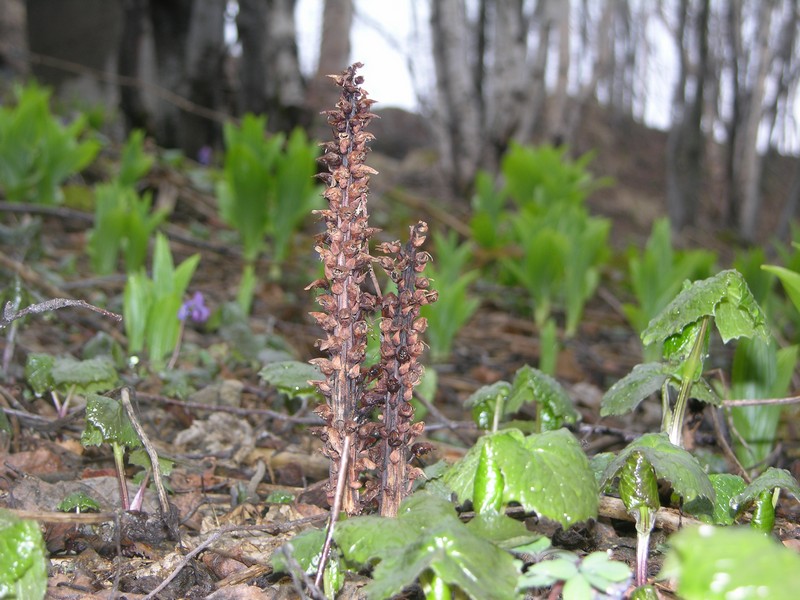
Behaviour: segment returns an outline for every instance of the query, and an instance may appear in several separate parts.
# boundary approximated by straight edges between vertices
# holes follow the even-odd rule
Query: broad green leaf
[[[595,551],[584,557],[580,564],[580,573],[592,587],[605,594],[611,594],[614,589],[621,585],[627,586],[631,578],[631,570],[628,565],[620,561],[612,560],[608,553],[603,551]]]
[[[792,303],[799,312],[800,310],[800,273],[791,270],[781,266],[767,265],[761,267],[766,271],[772,273],[778,277]]]
[[[65,512],[70,512],[74,510],[77,512],[98,511],[100,510],[100,506],[98,502],[83,492],[80,491],[71,493],[57,505],[57,510]]]
[[[735,527],[715,527],[703,525],[696,528],[686,528],[670,537],[670,551],[667,555],[659,578],[676,578],[678,596],[685,600],[774,599],[796,597],[800,584],[800,557],[769,538],[747,528]]]
[[[697,321],[704,316],[714,316],[716,325],[724,343],[734,338],[759,336],[766,339],[770,336],[763,312],[754,299],[743,277],[736,270],[725,270],[707,279],[691,283],[656,317],[652,320],[641,336],[643,342],[646,346],[666,339],[682,331],[688,325]]]
[[[793,346],[777,349],[774,340],[767,343],[758,339],[740,341],[737,345],[731,369],[730,397],[748,399],[783,397],[787,394],[797,361],[798,347]],[[764,462],[774,447],[783,406],[765,404],[761,405],[731,408],[733,423],[739,435],[734,437],[734,452],[746,468]]]
[[[76,360],[70,357],[60,357],[55,359],[51,372],[53,383],[55,387],[65,392],[69,390],[74,386],[76,392],[82,395],[110,390],[116,386],[118,381],[118,375],[112,360],[106,356],[83,360]]]
[[[566,429],[531,435],[525,439],[518,430],[505,430],[491,435],[483,436],[464,458],[448,470],[443,477],[443,482],[463,501],[473,498],[474,486],[480,455],[485,444],[491,445],[504,482],[503,503],[518,502],[527,510],[531,510],[543,517],[559,522],[565,527],[597,515],[597,490],[594,477],[585,456],[576,440]]]
[[[27,600],[39,600],[44,598],[47,588],[47,577],[46,548],[39,525],[36,521],[19,519],[7,511],[0,510],[0,558],[0,598]]]
[[[81,442],[84,446],[97,445],[104,443],[111,443],[132,448],[139,447],[141,443],[121,403],[115,399],[93,394],[88,396],[86,408],[86,426],[81,437]]]
[[[315,573],[318,567],[326,534],[325,530],[319,529],[311,529],[302,532],[295,536],[287,543],[291,545],[291,555],[300,565],[306,573],[311,574]],[[290,570],[286,562],[286,558],[280,548],[272,553],[270,560],[274,571],[280,573],[288,573]]]
[[[537,410],[537,421],[540,431],[550,431],[559,429],[565,424],[572,424],[580,420],[580,414],[575,410],[571,399],[561,385],[552,377],[535,368],[526,365],[517,370],[505,407],[505,414],[512,414],[517,412],[524,403],[535,402]]]
[[[35,394],[42,395],[54,388],[52,373],[53,366],[56,360],[54,356],[46,353],[30,353],[27,358],[25,368],[25,377]]]
[[[452,587],[458,587],[470,598],[503,600],[514,597],[514,585],[518,571],[515,561],[511,555],[476,535],[459,520],[453,506],[447,501],[419,491],[404,501],[397,519],[386,519],[375,517],[355,517],[339,523],[335,532],[335,539],[346,561],[365,565],[378,563],[373,572],[373,581],[362,590],[368,598],[389,598],[416,581],[421,574],[430,571]]]
[[[531,544],[545,536],[529,531],[523,522],[507,516],[503,513],[484,512],[476,514],[467,524],[468,529],[480,538],[485,539],[505,550],[518,550],[522,546]]]
[[[128,456],[128,461],[130,464],[139,466],[145,469],[151,469],[152,465],[151,460],[149,455],[143,447],[140,447],[130,452]],[[159,467],[161,475],[166,477],[171,474],[174,467],[174,461],[168,458],[159,456],[158,459]]]
[[[618,475],[631,453],[640,452],[652,466],[658,478],[668,481],[672,486],[675,493],[688,502],[700,497],[704,498],[713,503],[715,498],[714,490],[708,477],[695,457],[680,447],[673,445],[665,434],[650,433],[645,435],[628,445],[606,469],[601,480],[601,489],[611,480]]]
[[[717,525],[732,525],[735,521],[735,512],[732,506],[732,500],[735,496],[743,491],[746,485],[743,479],[737,475],[724,473],[720,474],[710,474],[709,478],[715,491],[715,499],[713,507],[713,514],[709,515],[705,503],[698,504],[694,502],[684,503],[683,510],[705,522]]]
[[[560,581],[567,581],[577,576],[579,572],[577,562],[569,558],[557,558],[549,560],[544,560],[533,565],[520,578],[518,584],[518,588],[539,587],[548,587]]]
[[[140,130],[134,130],[130,132],[128,139],[123,147],[120,159],[120,168],[117,178],[122,185],[133,186],[143,177],[149,172],[154,162],[154,158],[144,152],[144,131]]]
[[[642,452],[634,451],[629,453],[625,462],[618,473],[620,479],[619,484],[619,492],[627,511],[633,513],[640,510],[648,510],[654,512],[660,507],[657,479],[653,467]]]
[[[471,409],[473,419],[479,428],[486,430],[491,428],[496,408],[498,402],[505,402],[511,390],[511,384],[504,381],[498,381],[491,385],[483,386],[470,395],[465,402],[464,406]]]
[[[496,456],[496,448],[491,444],[483,444],[481,450],[474,481],[473,502],[474,508],[477,513],[499,513],[502,509],[505,484],[502,472]]]
[[[293,397],[305,395],[312,395],[316,393],[316,387],[310,384],[309,381],[317,381],[325,379],[317,367],[308,363],[297,361],[281,361],[267,364],[259,371],[259,375],[263,380],[283,393]]]
[[[644,364],[636,365],[630,373],[618,381],[604,394],[601,404],[601,416],[618,415],[633,411],[641,402],[652,394],[661,390],[664,383],[672,374],[672,368],[668,365],[661,363],[646,363]]]
[[[800,486],[797,481],[787,470],[770,467],[763,473],[749,484],[744,490],[732,499],[731,504],[739,511],[746,507],[747,504],[757,499],[762,492],[771,492],[776,488],[780,488],[792,494],[795,498],[800,499]]]

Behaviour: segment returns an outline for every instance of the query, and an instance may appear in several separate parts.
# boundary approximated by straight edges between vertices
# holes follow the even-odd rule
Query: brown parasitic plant
[[[414,411],[410,401],[424,370],[418,360],[424,348],[420,337],[427,324],[419,315],[419,307],[435,300],[437,295],[422,273],[431,256],[420,250],[428,230],[424,221],[411,227],[410,239],[405,245],[393,241],[377,246],[384,255],[377,259],[370,256],[369,241],[378,230],[368,226],[368,178],[377,172],[365,164],[371,134],[365,128],[374,117],[369,108],[374,102],[360,86],[364,79],[355,73],[361,64],[357,62],[340,75],[332,76],[342,93],[334,110],[325,111],[335,139],[323,144],[324,152],[320,160],[329,172],[319,175],[328,186],[324,194],[329,208],[318,211],[327,229],[318,236],[316,249],[324,266],[324,278],[314,281],[307,289],[321,289],[317,299],[322,311],[310,313],[326,334],[317,345],[328,357],[313,359],[326,379],[315,383],[326,401],[317,410],[325,424],[316,431],[324,443],[323,452],[332,460],[327,491],[329,504],[353,516],[376,502],[382,515],[393,516],[419,471],[407,463],[426,446],[414,443],[425,425],[413,422]],[[365,367],[369,317],[380,309],[380,363]],[[376,261],[397,285],[397,292],[381,295],[372,267]]]

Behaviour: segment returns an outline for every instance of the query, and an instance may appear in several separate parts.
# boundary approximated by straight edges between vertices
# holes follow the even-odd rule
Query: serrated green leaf
[[[316,387],[308,382],[325,379],[317,367],[308,363],[297,361],[284,361],[266,364],[259,372],[259,376],[265,381],[283,393],[293,397],[305,395],[311,395],[316,393]]]
[[[484,444],[481,449],[480,456],[475,476],[473,491],[473,502],[476,513],[498,513],[502,510],[505,485],[503,475],[495,454],[497,449],[491,444]]]
[[[95,445],[102,443],[112,443],[132,448],[139,447],[141,443],[124,409],[119,401],[103,396],[92,394],[87,397],[86,414],[86,427],[81,437],[81,442],[84,446]]]
[[[618,381],[605,393],[601,402],[601,416],[618,415],[633,411],[641,402],[652,394],[660,390],[666,380],[671,376],[672,368],[668,365],[661,363],[646,363],[644,364],[636,365],[630,373]]]
[[[473,497],[475,477],[481,452],[484,444],[491,444],[504,481],[503,504],[514,501],[544,517],[558,522],[566,527],[597,515],[597,488],[587,459],[574,437],[565,429],[532,435],[526,438],[518,430],[505,430],[491,435],[483,436],[464,458],[448,470],[443,477],[443,481],[463,502]]]
[[[519,587],[543,587],[550,586],[558,582],[570,580],[578,575],[578,567],[575,560],[571,560],[566,558],[557,558],[555,559],[542,561],[531,566],[524,575],[520,577],[519,583]]]
[[[337,544],[346,559],[363,565],[378,563],[373,572],[373,581],[362,590],[370,598],[389,598],[414,582],[420,575],[429,570],[452,587],[458,587],[470,598],[503,600],[514,597],[514,584],[518,571],[514,559],[507,553],[471,532],[458,518],[453,506],[447,501],[421,491],[405,500],[396,519],[384,519],[376,517],[362,517],[352,518],[338,524],[335,534]]]
[[[313,529],[304,531],[295,536],[287,543],[291,545],[291,555],[308,574],[312,574],[317,570],[321,556],[326,534],[324,530],[318,529]],[[286,562],[286,558],[280,548],[274,551],[271,556],[270,561],[274,571],[278,573],[288,573],[290,570]]]
[[[64,512],[69,512],[75,510],[78,512],[99,511],[100,507],[99,503],[85,493],[80,491],[70,494],[57,505],[57,510]]]
[[[572,424],[578,421],[580,416],[573,406],[571,399],[562,386],[552,377],[535,368],[526,365],[517,370],[506,404],[505,414],[512,414],[518,411],[524,403],[535,402],[537,410],[537,421],[540,431],[552,431],[560,428],[565,424]]]
[[[797,481],[787,470],[770,467],[763,473],[754,480],[740,493],[735,496],[731,502],[732,506],[738,511],[742,509],[748,504],[756,499],[761,493],[766,491],[771,492],[776,488],[780,488],[792,494],[795,498],[800,499],[800,486]]]
[[[715,500],[713,506],[713,514],[707,515],[705,503],[699,506],[694,502],[684,503],[683,507],[684,511],[705,522],[717,525],[732,525],[735,520],[735,512],[731,504],[732,499],[744,490],[746,484],[740,476],[726,473],[720,474],[710,474],[709,478],[715,491]]]
[[[714,316],[716,324],[724,343],[734,338],[759,336],[766,339],[770,336],[764,315],[754,298],[741,274],[732,269],[723,271],[712,277],[691,283],[656,317],[652,320],[641,336],[645,346],[664,340],[680,332],[687,326],[705,316]]]
[[[607,552],[603,551],[597,551],[591,553],[582,559],[580,566],[580,572],[593,587],[604,593],[609,594],[609,588],[614,584],[618,584],[629,581],[631,577],[631,570],[628,565],[620,561],[612,560]]]
[[[481,538],[489,541],[501,548],[507,550],[514,549],[521,552],[520,546],[528,545],[543,537],[542,535],[528,530],[524,523],[507,516],[503,513],[484,512],[476,514],[467,524],[468,529]]]
[[[49,354],[43,353],[30,353],[27,358],[25,368],[25,377],[35,394],[41,395],[53,389],[54,385],[52,375],[52,369],[55,362],[55,357]]]
[[[619,493],[627,510],[631,513],[641,510],[648,510],[654,512],[660,507],[657,479],[653,467],[642,452],[635,450],[627,455],[627,459],[618,473],[620,479],[619,484]]]
[[[486,430],[490,429],[492,425],[495,411],[498,402],[505,402],[511,390],[511,384],[505,381],[498,381],[491,385],[483,386],[470,395],[465,402],[464,406],[471,409],[473,419],[479,428]]]
[[[38,523],[32,520],[20,520],[7,511],[0,510],[0,555],[2,559],[0,566],[0,598],[39,600],[44,598],[47,588],[46,549]]]
[[[60,357],[55,359],[51,371],[54,387],[66,392],[74,386],[76,392],[82,395],[113,389],[117,385],[118,375],[112,360],[107,357],[98,357],[80,361],[70,357]]]
[[[152,465],[150,457],[143,447],[141,448],[137,448],[129,453],[128,457],[128,461],[130,464],[139,466],[145,469],[151,469]],[[159,467],[161,475],[165,477],[169,476],[172,472],[175,463],[171,459],[159,456],[158,459]]]
[[[800,588],[800,557],[795,553],[781,546],[768,537],[747,528],[733,527],[722,528],[703,525],[696,528],[686,528],[669,538],[671,549],[666,558],[659,578],[676,578],[678,596],[686,600],[727,600],[731,598],[751,599],[766,598],[794,598]]]
[[[688,502],[700,496],[713,503],[715,496],[714,490],[708,477],[695,457],[680,447],[673,445],[665,434],[650,433],[645,435],[628,445],[605,470],[601,482],[601,488],[618,475],[631,453],[640,451],[653,467],[658,478],[666,480],[672,485],[674,492]]]

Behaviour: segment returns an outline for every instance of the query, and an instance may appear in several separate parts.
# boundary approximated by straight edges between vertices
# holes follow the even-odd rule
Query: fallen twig
[[[14,321],[23,317],[29,314],[37,314],[61,309],[71,307],[79,307],[88,309],[110,318],[118,322],[122,322],[122,315],[104,309],[91,304],[85,301],[66,298],[56,298],[32,305],[20,310],[15,311],[11,301],[6,303],[2,317],[0,317],[0,327],[5,327]]]

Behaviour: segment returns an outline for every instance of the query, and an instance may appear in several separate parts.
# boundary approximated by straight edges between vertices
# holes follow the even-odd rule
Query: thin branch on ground
[[[66,298],[55,298],[43,302],[31,305],[21,310],[15,311],[11,301],[6,303],[2,317],[0,317],[0,327],[4,327],[12,322],[29,314],[37,314],[72,307],[86,308],[118,322],[122,321],[122,315],[93,305],[85,301]]]
[[[352,443],[352,434],[348,434],[344,438],[340,455],[341,461],[339,465],[339,469],[333,505],[331,509],[324,543],[314,583],[317,587],[321,586],[324,573],[330,554],[335,525],[338,519],[339,513],[341,511],[345,485],[347,485],[347,475],[350,452],[350,448]]]
[[[130,398],[130,393],[128,387],[123,387],[121,391],[121,400],[130,421],[145,449],[150,459],[153,472],[153,479],[157,492],[163,520],[173,540],[180,541],[177,516],[171,509],[166,490],[163,483],[158,454],[138,419],[133,408]]]
[[[800,396],[790,396],[792,397],[763,399],[749,399],[727,400],[722,401],[722,405],[727,408],[743,407],[748,406],[775,405],[781,405],[796,404],[800,403]]]
[[[140,392],[137,392],[137,398],[141,400],[152,401],[179,406],[189,409],[213,412],[224,412],[243,416],[252,415],[266,416],[277,420],[281,420],[293,423],[312,425],[320,425],[324,422],[318,417],[300,417],[286,414],[268,409],[234,407],[230,406],[216,405],[212,405],[195,402],[179,400],[160,395]]]
[[[222,527],[186,555],[172,571],[158,586],[145,596],[142,600],[154,600],[177,576],[191,561],[195,557],[208,548],[226,534],[241,532],[265,532],[271,535],[275,535],[289,531],[301,525],[313,523],[321,520],[323,514],[299,519],[278,525],[274,524],[254,525],[238,525]]]

